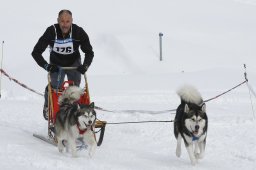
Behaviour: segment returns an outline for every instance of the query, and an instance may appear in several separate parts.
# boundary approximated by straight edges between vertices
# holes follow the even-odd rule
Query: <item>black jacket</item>
[[[90,66],[91,63],[94,56],[94,53],[87,34],[83,29],[75,24],[72,24],[72,34],[74,53],[66,55],[59,54],[53,51],[50,52],[50,63],[65,67],[71,66],[77,59],[81,58],[81,56],[79,50],[79,45],[81,49],[85,54],[83,65]],[[43,58],[42,54],[46,49],[48,45],[49,45],[51,49],[53,48],[55,37],[55,30],[53,25],[49,27],[48,27],[44,33],[40,38],[34,48],[32,52],[32,55],[35,60],[39,66],[44,67],[45,64],[47,64],[47,61]],[[55,26],[57,34],[57,39],[62,39],[71,38],[69,37],[63,37],[60,28],[58,24],[55,24]]]

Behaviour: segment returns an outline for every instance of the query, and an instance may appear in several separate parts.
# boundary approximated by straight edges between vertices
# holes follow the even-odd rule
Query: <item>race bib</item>
[[[52,50],[57,53],[60,54],[66,55],[71,54],[74,52],[73,46],[73,42],[72,38],[67,38],[69,39],[60,40],[56,39],[54,43],[53,49]]]

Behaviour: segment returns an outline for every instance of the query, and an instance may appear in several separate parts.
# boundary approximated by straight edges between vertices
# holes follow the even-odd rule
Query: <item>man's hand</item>
[[[58,66],[54,64],[47,64],[44,66],[45,70],[47,70],[48,72],[55,73],[53,72],[58,72],[59,70]]]
[[[88,70],[88,66],[81,65],[77,67],[77,71],[78,71],[82,74],[86,74],[84,73]]]

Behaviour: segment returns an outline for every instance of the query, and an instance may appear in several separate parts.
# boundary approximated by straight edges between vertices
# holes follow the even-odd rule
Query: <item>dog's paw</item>
[[[62,145],[63,144],[58,141],[58,150],[61,154],[63,152],[64,148],[64,146]]]
[[[191,161],[191,165],[195,166],[196,165],[196,161]]]
[[[73,158],[77,158],[78,156],[76,152],[72,152],[72,156]]]
[[[59,152],[62,153],[63,153],[63,148],[58,148]]]
[[[89,157],[92,158],[95,153],[96,149],[95,145],[94,147],[93,145],[89,150]]]
[[[89,157],[92,158],[93,157],[95,153],[95,149],[90,149],[89,153]]]
[[[71,153],[73,158],[76,158],[77,156],[77,154],[76,147],[73,148],[72,146]]]
[[[63,146],[58,145],[58,150],[61,154],[63,152],[64,148]]]
[[[71,156],[74,158],[78,158],[78,155],[76,154]]]
[[[194,153],[195,158],[198,159],[199,157],[199,153]]]
[[[197,159],[191,159],[191,164],[194,166],[198,163]]]
[[[94,154],[93,152],[89,152],[89,158],[92,158]]]
[[[178,148],[176,150],[176,156],[179,157],[181,156],[181,150],[182,149]]]
[[[204,154],[196,153],[195,155],[196,159],[202,159],[204,156]]]

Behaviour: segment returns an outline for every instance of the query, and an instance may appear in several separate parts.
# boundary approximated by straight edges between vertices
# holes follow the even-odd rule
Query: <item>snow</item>
[[[95,58],[87,74],[91,99],[96,105],[105,109],[118,111],[114,113],[101,111],[97,111],[98,119],[110,122],[156,120],[173,120],[174,112],[160,113],[121,112],[124,110],[139,110],[158,111],[176,109],[180,101],[176,93],[177,89],[185,84],[190,84],[197,88],[205,100],[214,97],[244,81],[244,71],[243,64],[246,64],[249,83],[252,89],[256,89],[256,73],[254,66],[256,53],[255,49],[256,39],[256,0],[217,0],[213,1],[197,0],[176,0],[172,1],[162,0],[155,1],[141,0],[75,1],[56,1],[11,0],[1,3],[0,10],[1,27],[0,36],[3,52],[3,69],[14,78],[34,89],[43,93],[46,83],[47,72],[37,66],[30,53],[38,39],[48,26],[56,22],[57,14],[63,8],[70,9],[73,13],[74,23],[84,27],[89,36],[95,52]],[[107,125],[104,139],[102,145],[98,147],[95,155],[91,160],[86,150],[79,152],[79,158],[72,158],[69,153],[60,154],[56,148],[33,137],[33,133],[47,135],[47,122],[43,119],[42,112],[43,98],[21,87],[2,75],[1,83],[0,118],[0,163],[1,169],[7,170],[22,169],[30,170],[39,169],[49,170],[56,169],[91,169],[134,170],[176,169],[221,170],[232,169],[236,170],[245,169],[251,170],[256,169],[256,99],[244,84],[226,94],[206,103],[209,125],[205,157],[194,167],[190,163],[188,155],[183,144],[181,159],[175,156],[176,140],[174,136],[172,123],[155,123],[112,125]],[[163,61],[159,62],[159,32],[163,32]],[[43,55],[48,59],[48,50]]]

